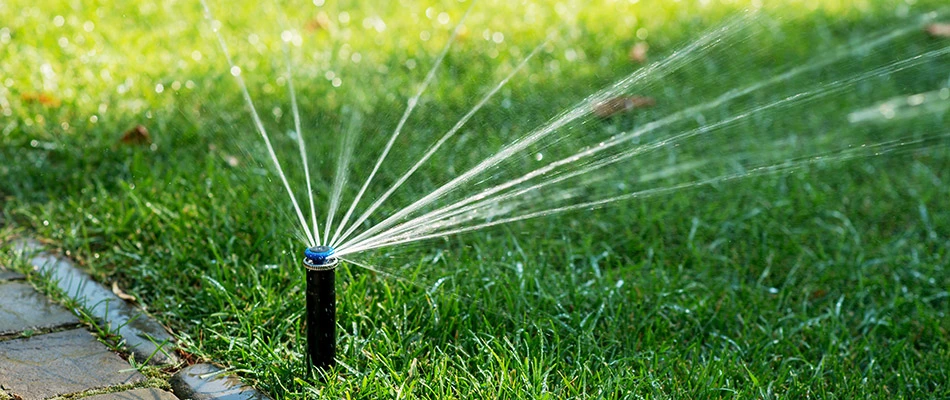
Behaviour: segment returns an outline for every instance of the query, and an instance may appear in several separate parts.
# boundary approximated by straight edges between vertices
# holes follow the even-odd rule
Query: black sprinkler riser
[[[333,255],[333,249],[327,246],[317,246],[308,249],[305,253],[304,265],[306,269],[306,300],[308,355],[309,363],[308,369],[315,368],[319,371],[327,371],[336,365],[335,359],[336,349],[336,306],[335,283],[335,271],[338,261]]]

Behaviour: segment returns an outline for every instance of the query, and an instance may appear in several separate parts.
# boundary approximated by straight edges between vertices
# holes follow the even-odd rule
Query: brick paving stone
[[[69,259],[43,253],[35,253],[41,249],[41,244],[28,240],[18,243],[20,251],[34,253],[30,263],[39,271],[49,274],[51,278],[67,296],[74,298],[89,311],[91,315],[116,327],[126,346],[138,361],[158,365],[175,364],[179,361],[174,351],[175,341],[162,325],[139,309],[119,298],[109,289],[97,283],[86,274],[75,267]]]
[[[181,398],[199,400],[223,399],[230,400],[269,400],[270,398],[252,387],[243,384],[237,376],[229,374],[221,374],[222,369],[210,364],[196,364],[180,370],[171,380],[172,390]]]
[[[26,400],[39,399],[117,385],[142,382],[145,378],[125,361],[107,348],[83,328],[29,337],[0,342],[0,386],[9,394]]]
[[[22,274],[4,269],[1,265],[0,268],[0,282],[4,281],[15,280],[21,280],[25,278]]]
[[[178,400],[178,397],[169,392],[160,389],[152,388],[142,388],[121,392],[111,393],[84,397],[83,400]]]
[[[0,282],[0,336],[15,334],[28,330],[51,329],[68,325],[73,325],[79,322],[77,318],[63,307],[53,303],[44,296],[36,291],[31,285],[23,282]]]

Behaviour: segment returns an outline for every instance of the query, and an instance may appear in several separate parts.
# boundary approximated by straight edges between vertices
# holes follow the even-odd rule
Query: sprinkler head
[[[303,263],[306,269],[306,299],[307,321],[308,365],[308,376],[312,367],[320,371],[327,371],[335,365],[336,345],[336,305],[335,282],[335,268],[338,263],[338,258],[334,257],[335,250],[329,246],[315,246],[306,249]]]
[[[304,255],[305,255],[304,264],[306,268],[313,270],[327,270],[335,268],[336,264],[338,263],[338,259],[334,256],[335,250],[329,246],[315,246],[306,249]]]

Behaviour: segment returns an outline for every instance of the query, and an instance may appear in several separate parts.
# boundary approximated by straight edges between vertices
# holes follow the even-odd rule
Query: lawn
[[[950,398],[950,155],[946,88],[950,87],[950,39],[927,36],[923,19],[950,20],[942,1],[916,1],[664,2],[475,2],[441,65],[355,214],[360,214],[503,78],[515,74],[409,181],[355,230],[362,233],[536,129],[600,100],[631,95],[650,97],[654,106],[599,118],[586,112],[419,211],[446,206],[558,160],[616,140],[618,145],[550,171],[551,185],[478,209],[483,214],[454,227],[490,227],[349,254],[337,273],[339,364],[326,383],[306,376],[302,250],[308,245],[210,25],[219,28],[307,216],[308,210],[286,75],[289,61],[311,163],[318,214],[326,215],[345,132],[359,132],[339,215],[350,205],[413,96],[471,5],[460,1],[344,2],[242,5],[211,1],[215,24],[206,21],[200,1],[69,2],[12,0],[0,6],[0,242],[19,235],[42,237],[103,283],[115,283],[174,331],[189,359],[222,363],[275,398],[511,398],[630,397],[693,398],[733,397]],[[4,244],[0,262],[28,269]],[[454,229],[423,225],[409,239]],[[615,91],[598,92],[630,75],[636,77]],[[541,50],[518,71],[518,64],[539,45]],[[286,57],[280,35],[286,30],[291,39]],[[648,44],[644,61],[629,53]]]

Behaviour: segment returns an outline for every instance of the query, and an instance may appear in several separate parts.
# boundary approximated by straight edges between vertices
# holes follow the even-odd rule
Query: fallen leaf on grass
[[[147,145],[152,143],[150,135],[148,131],[143,125],[137,125],[125,133],[120,140],[121,143],[129,145]]]
[[[935,23],[928,25],[925,29],[926,32],[933,37],[950,38],[950,23]]]
[[[121,290],[118,286],[117,282],[113,282],[112,285],[112,291],[115,295],[121,299],[128,301],[136,301],[136,297],[128,294]]]
[[[645,42],[638,42],[632,46],[628,54],[630,61],[635,63],[642,64],[647,61],[647,54],[649,49],[649,45]]]
[[[21,94],[21,99],[26,103],[37,103],[49,107],[59,107],[61,103],[59,99],[52,95],[47,93],[37,92],[30,92]]]
[[[325,12],[320,12],[315,18],[311,19],[305,23],[304,28],[309,32],[313,32],[317,31],[326,30],[329,28],[331,23],[329,15]]]
[[[601,118],[607,118],[618,114],[631,112],[636,109],[651,107],[655,105],[655,101],[652,97],[638,96],[622,96],[609,99],[601,102],[594,105],[593,110],[594,114]]]

